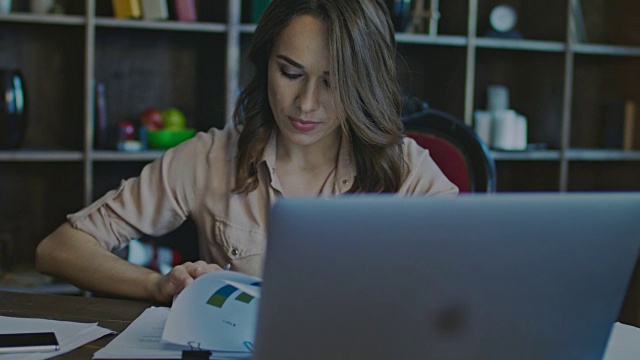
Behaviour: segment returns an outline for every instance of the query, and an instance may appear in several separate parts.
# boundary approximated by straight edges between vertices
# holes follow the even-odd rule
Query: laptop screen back
[[[257,327],[255,359],[601,359],[611,327],[616,320],[638,252],[640,228],[640,194],[603,194],[528,194],[468,195],[451,198],[402,198],[387,196],[353,196],[327,200],[313,199],[281,200],[271,212],[261,305]]]

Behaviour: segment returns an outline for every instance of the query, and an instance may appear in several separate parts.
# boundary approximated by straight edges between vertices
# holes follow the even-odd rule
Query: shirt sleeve
[[[110,191],[92,204],[78,212],[66,217],[73,227],[89,234],[98,240],[101,245],[110,250],[123,247],[132,239],[138,238],[145,234],[155,236],[160,236],[175,229],[184,222],[194,204],[198,186],[195,169],[201,164],[202,158],[212,142],[210,134],[198,133],[195,137],[165,152],[162,157],[145,166],[139,176],[122,181],[118,188]]]
[[[442,172],[429,154],[428,150],[421,147],[411,138],[405,138],[403,148],[404,158],[408,166],[408,176],[398,192],[399,195],[457,195],[459,190]]]

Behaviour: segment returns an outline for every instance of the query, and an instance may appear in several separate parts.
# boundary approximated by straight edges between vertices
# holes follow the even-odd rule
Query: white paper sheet
[[[203,349],[232,352],[251,352],[255,336],[258,309],[260,300],[261,279],[237,272],[231,271],[221,271],[209,273],[200,277],[182,291],[173,304],[161,338],[165,341],[183,345],[193,344]]]
[[[640,328],[635,327],[620,323],[615,323],[612,330],[603,360],[633,360],[640,359]]]
[[[41,360],[46,359],[66,353],[114,331],[100,327],[95,323],[82,323],[29,318],[20,318],[0,316],[0,333],[7,333],[34,332],[46,332],[51,331],[55,333],[60,345],[60,350],[54,352],[38,353],[21,353],[0,355],[0,360]]]
[[[93,359],[147,359],[151,358],[162,359],[180,359],[182,355],[182,351],[191,349],[187,346],[173,344],[161,341],[161,338],[170,309],[165,307],[151,307],[147,309],[119,335],[106,346],[95,353]],[[211,359],[239,359],[248,358],[250,354],[244,353],[232,353],[213,351]]]

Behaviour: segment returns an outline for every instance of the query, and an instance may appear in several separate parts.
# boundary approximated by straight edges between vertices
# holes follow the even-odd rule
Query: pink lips
[[[292,117],[288,117],[294,129],[301,132],[308,132],[313,130],[317,128],[320,124],[319,122],[310,121],[308,120],[304,120]]]

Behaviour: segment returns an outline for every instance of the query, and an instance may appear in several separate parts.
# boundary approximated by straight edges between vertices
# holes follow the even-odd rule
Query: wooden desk
[[[121,332],[147,308],[155,304],[147,302],[127,300],[54,295],[30,294],[7,292],[0,292],[0,316],[37,318],[78,322],[97,322],[102,327]],[[55,357],[55,359],[65,359],[82,360],[91,359],[95,351],[103,347],[113,339],[116,335],[108,335],[65,354]]]
[[[0,291],[0,315],[4,316],[38,318],[79,322],[97,322],[101,326],[115,331],[121,332],[147,308],[156,304],[148,302],[116,299],[94,298],[71,296],[32,294],[6,292]],[[640,261],[636,267],[635,274],[620,316],[621,322],[640,327]],[[108,335],[67,353],[54,358],[56,359],[79,360],[91,359],[94,353],[112,340],[116,335]]]

